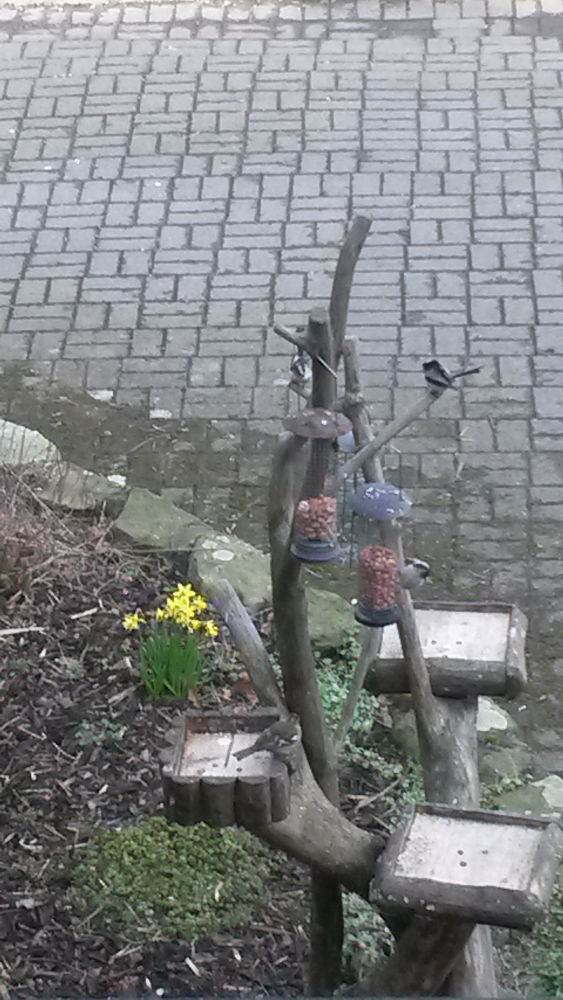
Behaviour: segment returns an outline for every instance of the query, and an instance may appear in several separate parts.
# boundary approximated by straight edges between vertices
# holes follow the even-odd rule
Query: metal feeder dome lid
[[[334,440],[351,429],[351,423],[344,415],[320,408],[303,410],[294,415],[287,418],[283,421],[284,427],[299,436],[309,438]]]
[[[405,515],[409,510],[412,504],[410,497],[401,489],[391,484],[385,483],[366,483],[351,497],[350,502],[353,511],[358,515],[375,520],[391,520]]]

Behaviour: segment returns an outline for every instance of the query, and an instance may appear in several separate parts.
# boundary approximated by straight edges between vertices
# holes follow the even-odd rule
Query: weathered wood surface
[[[415,916],[399,939],[395,951],[392,956],[375,968],[362,984],[361,991],[363,995],[389,997],[416,997],[437,995],[470,937],[473,924],[456,921],[435,920],[425,917]],[[487,994],[477,994],[483,997]]]
[[[161,754],[161,769],[167,814],[185,826],[204,821],[214,826],[243,825],[251,828],[285,819],[289,812],[289,795],[290,781],[287,768],[267,751],[256,753],[240,760],[236,756],[237,752],[253,745],[259,733],[278,717],[275,710],[264,709],[244,715],[237,713],[188,711],[180,723],[172,730],[169,738],[176,739],[176,744]]]
[[[317,869],[313,869],[311,883],[309,985],[311,993],[318,996],[330,996],[340,981],[340,970],[343,935],[343,916],[341,887],[338,881]],[[326,310],[318,309],[312,312],[309,319],[307,337],[313,357],[311,402],[313,407],[333,411],[336,407],[336,380],[318,358],[322,358],[334,370],[336,354],[330,320]],[[334,453],[332,440],[314,440],[311,444],[311,454],[307,478],[313,487],[311,491],[314,496],[318,488],[325,490],[326,478]],[[325,780],[324,790],[334,803],[338,804],[338,778],[336,752],[333,744],[329,738],[330,756],[325,760],[331,764],[330,781]]]
[[[477,604],[415,602],[415,617],[433,694],[437,696],[457,698],[480,694],[513,697],[521,691],[526,682],[526,669],[524,652],[526,617],[514,606],[495,603]],[[408,675],[397,626],[390,626],[384,630],[380,654],[368,670],[365,686],[375,693],[406,693],[409,689]]]
[[[330,452],[317,449],[314,454],[315,468],[311,463],[310,447],[308,470],[300,480],[303,440],[291,435],[281,439],[274,460],[268,502],[268,523],[270,546],[273,607],[277,644],[287,704],[301,719],[303,744],[314,778],[330,802],[336,807],[339,802],[337,758],[324,716],[308,625],[308,608],[303,568],[291,553],[291,537],[295,508],[303,481],[323,483],[327,470],[323,466]],[[342,926],[341,890],[337,880],[325,870],[323,877],[323,900],[326,886],[332,883],[332,910],[323,914],[323,907],[315,903],[317,887],[314,877],[312,881],[313,903],[311,917],[314,924],[309,972],[311,991],[320,994],[331,992],[338,986],[339,976],[325,965],[326,950],[332,948],[340,965]],[[307,349],[313,356],[312,406],[334,411],[336,399],[336,380],[318,359],[322,358],[331,368],[334,355],[329,319],[325,310],[315,310],[310,317],[306,339]],[[331,446],[330,442],[313,441],[312,445]]]
[[[535,921],[545,915],[560,855],[563,837],[557,825],[538,818],[476,810],[426,805],[416,806],[409,820],[393,834],[377,864],[370,897],[387,909],[410,910],[435,917],[451,917],[457,920],[531,929]]]
[[[341,353],[345,336],[349,302],[356,264],[370,229],[372,220],[368,217],[359,215],[354,219],[340,252],[333,280],[330,304],[330,323],[333,334],[334,351],[336,364]]]

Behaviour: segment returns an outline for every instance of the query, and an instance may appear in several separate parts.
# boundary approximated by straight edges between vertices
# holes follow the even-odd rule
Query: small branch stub
[[[160,754],[161,771],[167,815],[172,820],[188,826],[203,821],[213,826],[241,825],[251,829],[286,819],[290,808],[290,782],[288,766],[266,749],[245,756],[244,752],[254,744],[259,734],[280,718],[275,710],[262,709],[251,714],[236,712],[197,712],[189,709],[168,735],[170,748]]]

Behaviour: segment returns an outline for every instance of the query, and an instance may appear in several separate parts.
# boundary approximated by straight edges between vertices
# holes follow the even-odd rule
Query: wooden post
[[[337,806],[339,802],[337,760],[323,714],[308,628],[308,619],[303,567],[290,553],[291,528],[296,498],[296,466],[304,442],[292,436],[283,438],[275,458],[269,495],[269,518],[273,604],[277,641],[288,707],[300,716],[303,734],[303,744],[314,775],[326,796]],[[315,996],[329,995],[339,986],[343,923],[340,883],[331,876],[312,868],[310,991]],[[336,390],[335,379],[319,359],[323,359],[331,368],[334,354],[329,319],[325,310],[315,310],[311,315],[305,340],[306,349],[313,357],[312,406],[330,410],[334,409]],[[310,487],[323,487],[332,442],[312,440],[312,446],[320,446],[311,454],[305,480]]]
[[[310,919],[311,951],[309,970],[309,984],[312,995],[320,996],[331,995],[340,982],[341,954],[343,939],[343,917],[341,888],[338,882],[321,871],[313,869],[311,885],[312,898]],[[312,357],[312,386],[311,407],[334,411],[336,400],[336,380],[323,362],[333,369],[335,352],[328,313],[322,309],[314,309],[310,315],[306,340]],[[311,495],[323,491],[333,445],[330,440],[313,439],[311,443],[311,453],[308,480]],[[334,782],[338,803],[337,774],[335,767]]]

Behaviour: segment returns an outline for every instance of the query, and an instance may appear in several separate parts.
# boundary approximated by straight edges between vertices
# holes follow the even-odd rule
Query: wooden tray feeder
[[[252,828],[285,819],[289,812],[290,780],[287,767],[268,751],[258,752],[239,761],[233,754],[252,745],[260,732],[278,719],[278,713],[272,709],[262,709],[251,714],[219,711],[198,712],[189,709],[166,736],[171,745],[160,754],[161,771],[167,815],[170,819],[183,825],[191,825],[201,822],[218,827],[237,825]]]
[[[383,909],[398,912],[413,911],[424,915],[531,930],[537,919],[545,917],[563,846],[563,835],[557,824],[550,819],[437,805],[424,804],[416,806],[408,821],[393,833],[377,863],[375,875],[370,885],[370,900]]]
[[[523,613],[514,605],[499,603],[416,602],[416,620],[434,694],[443,697],[465,697],[471,695],[501,696],[511,698],[519,694],[526,684],[525,643],[527,620]],[[406,693],[410,690],[397,626],[390,626],[383,631],[381,650],[378,659],[369,672],[367,685],[375,693]]]

